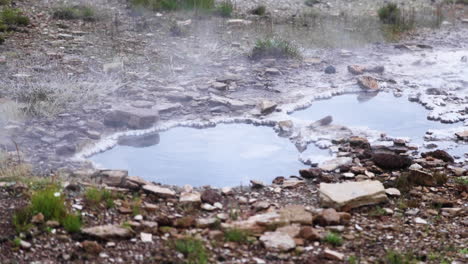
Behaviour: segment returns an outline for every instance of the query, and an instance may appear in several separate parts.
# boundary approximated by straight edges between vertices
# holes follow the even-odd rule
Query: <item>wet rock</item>
[[[208,189],[204,191],[201,196],[201,201],[205,202],[203,203],[208,203],[212,205],[213,205],[218,202],[221,202],[223,198],[221,194],[220,194],[216,191],[212,189]]]
[[[262,115],[266,115],[271,113],[274,112],[277,106],[277,104],[271,101],[265,100],[261,102],[260,102],[258,106]]]
[[[339,261],[343,261],[345,257],[345,255],[336,251],[334,251],[329,249],[325,249],[323,252],[323,257],[330,260]]]
[[[407,156],[384,152],[377,152],[379,153],[374,153],[372,156],[372,161],[379,167],[383,169],[402,169],[407,167],[411,165],[411,159]]]
[[[302,238],[308,241],[320,241],[323,237],[323,235],[316,229],[309,226],[305,226],[301,228],[299,235]]]
[[[104,125],[111,127],[126,127],[132,129],[144,129],[149,128],[155,124],[159,120],[159,115],[156,110],[140,108],[136,108],[129,106],[121,106],[105,114],[104,119]]]
[[[267,232],[260,237],[260,241],[264,244],[265,248],[270,249],[284,251],[288,251],[294,249],[296,246],[296,244],[293,238],[292,238],[287,234],[280,232]]]
[[[82,233],[89,236],[107,240],[107,239],[118,238],[130,238],[132,235],[132,231],[126,228],[121,227],[117,225],[101,225],[103,226],[98,226],[90,227],[82,229]]]
[[[320,164],[318,167],[319,168],[324,171],[333,171],[344,165],[350,165],[352,162],[352,158],[348,157],[339,157],[334,159],[326,161]]]
[[[279,210],[279,213],[283,219],[287,220],[288,222],[309,225],[312,223],[313,217],[311,213],[307,211],[303,205],[287,205],[287,206]]]
[[[358,78],[358,85],[362,88],[368,91],[376,91],[380,90],[379,84],[377,80],[377,79],[374,78],[370,76],[363,76]]]
[[[336,72],[336,68],[334,66],[330,65],[331,66],[327,66],[324,71],[326,74],[335,74]]]
[[[321,183],[319,188],[321,204],[326,207],[330,207],[347,211],[347,210],[365,205],[377,204],[388,200],[385,193],[385,189],[383,185],[380,181],[363,181],[361,182],[348,182],[332,184]]]
[[[152,146],[157,144],[160,142],[160,138],[159,134],[144,134],[146,135],[136,136],[125,136],[119,137],[118,142],[119,145],[124,146],[129,146],[138,148],[142,148]]]
[[[310,168],[308,169],[304,169],[299,171],[300,176],[307,179],[319,178],[322,174],[322,170],[318,168]]]
[[[173,198],[177,195],[176,194],[173,190],[166,188],[154,185],[144,185],[142,189],[147,192],[156,195],[157,197],[168,198]]]
[[[86,253],[93,255],[98,255],[101,251],[102,253],[103,249],[102,246],[98,243],[94,241],[90,241],[86,240],[81,243],[81,246]]]
[[[454,159],[450,154],[443,150],[434,150],[436,151],[432,151],[426,152],[421,154],[421,156],[425,158],[427,157],[431,157],[442,160],[446,162],[453,163],[454,161]]]

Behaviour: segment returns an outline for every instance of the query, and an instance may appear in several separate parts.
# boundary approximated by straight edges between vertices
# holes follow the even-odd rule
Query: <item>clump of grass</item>
[[[17,26],[26,26],[30,24],[30,21],[28,17],[23,15],[23,14],[19,9],[9,8],[4,8],[0,13],[0,20],[4,26],[5,27],[6,25],[7,30],[10,30]]]
[[[382,262],[386,264],[411,264],[416,262],[414,261],[418,261],[412,253],[405,253],[405,254],[392,250],[388,250]]]
[[[25,232],[29,230],[32,226],[31,221],[32,216],[33,218],[33,213],[30,207],[25,207],[20,209],[19,209],[13,214],[13,218],[12,221],[14,226],[17,233]]]
[[[324,242],[329,244],[335,247],[340,246],[343,244],[343,240],[340,235],[332,232],[329,232],[323,239]]]
[[[45,221],[50,220],[55,220],[59,221],[67,215],[67,210],[65,206],[65,202],[64,197],[60,194],[56,188],[46,188],[46,189],[38,191],[32,195],[31,200],[31,208],[34,213],[43,213]]]
[[[105,203],[106,208],[113,208],[114,206],[114,197],[111,191],[104,189],[100,189],[93,187],[87,189],[85,195],[86,202],[92,206],[96,207],[103,202]]]
[[[187,259],[187,263],[194,264],[204,264],[208,263],[208,253],[202,241],[198,239],[191,237],[184,238],[178,239],[174,242],[174,249],[183,254]]]
[[[64,6],[58,7],[53,10],[53,18],[57,19],[68,20],[77,20],[90,21],[94,21],[98,20],[99,17],[98,17],[97,13],[93,7],[86,5],[76,5],[72,6]]]
[[[10,2],[10,0],[0,0],[0,6],[4,5],[8,5]]]
[[[250,55],[250,59],[256,60],[264,58],[280,58],[278,59],[287,58],[302,58],[298,47],[286,40],[278,38],[266,38],[268,39],[258,40],[257,41]]]
[[[226,0],[221,3],[220,4],[216,9],[216,13],[222,17],[231,17],[232,15],[233,9],[233,5],[231,1],[232,0]]]
[[[385,29],[387,33],[389,33],[390,38],[395,38],[401,33],[410,30],[414,27],[415,21],[415,17],[414,12],[408,12],[404,13],[398,6],[397,4],[393,3],[389,3],[379,9],[378,12],[379,19],[387,26]]]
[[[262,5],[260,5],[255,8],[251,10],[250,11],[251,14],[260,16],[264,16],[266,13],[266,6]]]
[[[171,11],[184,9],[189,10],[212,10],[215,5],[214,0],[130,0],[130,4],[135,8],[142,9],[148,9],[152,11],[160,11],[162,10]]]
[[[349,264],[359,264],[359,260],[356,256],[352,255],[353,256],[349,256],[347,261],[348,261]]]
[[[463,177],[459,177],[455,179],[455,183],[459,184],[457,185],[467,186],[468,184],[468,177],[466,176],[461,176]]]
[[[67,214],[61,221],[61,223],[66,231],[70,233],[75,233],[80,231],[81,229],[81,219],[78,215],[72,214]]]
[[[441,172],[435,172],[433,175],[433,176],[435,180],[437,185],[439,186],[443,185],[448,182],[448,177],[445,173]]]
[[[19,237],[15,237],[12,242],[14,247],[19,248],[21,244],[21,239]]]
[[[382,208],[380,206],[376,206],[369,214],[369,216],[375,217],[379,217],[380,216],[386,215],[386,211]]]
[[[230,229],[225,231],[224,236],[226,242],[245,243],[247,243],[249,240],[249,232],[245,231],[246,230],[234,229]]]
[[[379,9],[378,12],[379,19],[384,23],[387,24],[396,24],[400,21],[401,11],[397,4],[393,3],[389,3]]]

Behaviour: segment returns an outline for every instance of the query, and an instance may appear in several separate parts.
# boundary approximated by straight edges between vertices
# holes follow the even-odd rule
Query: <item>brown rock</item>
[[[353,137],[349,138],[350,147],[365,149],[370,149],[370,145],[369,141],[365,138],[359,137]]]
[[[220,194],[216,191],[212,189],[207,189],[202,193],[201,198],[202,202],[212,204],[212,205],[217,202],[221,202],[222,200],[223,199],[221,194]]]
[[[305,226],[301,228],[299,235],[302,238],[308,241],[320,241],[323,237],[321,233],[316,229],[313,228],[309,226]]]
[[[41,213],[37,213],[39,214],[34,215],[32,218],[31,222],[34,224],[40,224],[44,222],[44,215]]]
[[[184,217],[176,219],[174,222],[174,226],[176,227],[183,228],[188,228],[194,226],[195,226],[196,221],[195,217],[191,216],[184,216]]]
[[[86,240],[81,243],[81,246],[86,253],[94,255],[98,255],[103,249],[101,245],[94,241],[90,241]]]
[[[442,160],[445,162],[453,163],[454,161],[454,159],[450,154],[443,150],[434,150],[436,151],[431,151],[423,153],[420,155],[424,158],[429,157],[429,156],[434,158]]]
[[[322,174],[322,170],[318,168],[311,168],[307,169],[304,169],[299,171],[300,176],[307,179],[316,178],[320,177]]]
[[[354,75],[360,75],[364,73],[365,68],[361,66],[355,65],[349,65],[347,68],[349,72],[353,74]]]
[[[318,224],[322,226],[335,225],[339,225],[340,223],[340,214],[336,212],[336,210],[332,208],[328,208],[330,209],[324,209],[320,214],[315,217],[314,222],[314,223]]]
[[[377,91],[380,89],[378,81],[374,78],[370,76],[363,76],[359,78],[358,79],[358,83],[360,87],[366,90],[373,91]]]
[[[402,169],[407,167],[411,165],[411,160],[408,156],[393,154],[395,153],[380,152],[378,153],[374,153],[372,156],[372,161],[378,166],[383,169]]]

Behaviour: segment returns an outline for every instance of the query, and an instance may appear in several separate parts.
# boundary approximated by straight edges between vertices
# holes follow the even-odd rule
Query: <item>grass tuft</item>
[[[231,17],[232,15],[233,9],[233,5],[231,0],[225,0],[217,7],[216,12],[219,16],[224,17]]]
[[[99,189],[94,187],[87,189],[85,195],[86,202],[90,205],[94,207],[96,207],[103,202],[105,203],[106,208],[113,208],[114,206],[114,197],[111,191],[103,189]]]
[[[38,191],[34,193],[31,199],[31,208],[34,213],[43,213],[45,221],[50,220],[55,220],[59,221],[60,220],[67,215],[67,211],[65,205],[65,201],[63,197],[56,188],[46,188],[46,189]]]
[[[251,14],[260,16],[264,16],[266,13],[266,6],[262,5],[259,6],[251,10],[250,11]]]
[[[159,11],[163,10],[168,11],[172,11],[184,9],[187,10],[213,10],[215,4],[214,0],[129,0],[131,5],[135,8],[140,9],[148,9],[152,11]]]
[[[57,19],[68,20],[76,20],[91,21],[95,21],[99,19],[97,13],[93,7],[86,5],[77,5],[73,6],[63,6],[55,8],[53,12],[53,18]]]
[[[69,214],[63,218],[61,222],[61,223],[66,231],[70,233],[76,233],[80,231],[81,229],[81,218],[77,215],[73,214]]]
[[[29,230],[32,226],[31,221],[32,216],[33,218],[33,213],[30,207],[23,207],[25,208],[18,209],[13,215],[13,219],[12,221],[14,226],[17,233],[25,232]]]
[[[329,232],[323,239],[324,242],[329,244],[335,247],[340,246],[343,244],[343,240],[340,235],[332,232]]]
[[[8,30],[10,30],[17,26],[26,26],[30,24],[30,21],[28,17],[24,16],[22,12],[18,9],[10,8],[4,8],[0,13],[0,20],[4,26],[5,28],[5,25]]]
[[[291,58],[297,58],[295,59],[302,58],[298,47],[289,42],[289,41],[278,38],[266,38],[268,39],[258,40],[257,41],[250,55],[250,59],[256,60],[264,58],[276,58],[280,59]]]
[[[202,241],[198,239],[191,237],[187,237],[185,238],[177,239],[174,243],[175,250],[183,254],[187,260],[186,264],[204,264],[208,263],[208,253]]]
[[[245,243],[249,242],[249,232],[245,231],[246,230],[234,229],[230,229],[225,231],[224,236],[226,242]]]

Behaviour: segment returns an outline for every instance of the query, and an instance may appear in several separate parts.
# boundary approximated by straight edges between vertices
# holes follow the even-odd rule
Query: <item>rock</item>
[[[442,160],[445,162],[453,163],[454,161],[454,159],[450,154],[443,150],[434,150],[436,151],[431,151],[423,153],[420,155],[424,158],[429,157],[431,157]]]
[[[308,225],[312,224],[313,217],[311,213],[305,210],[305,207],[302,205],[288,205],[283,208],[279,210],[279,213],[283,219],[287,220],[288,222]]]
[[[422,170],[410,170],[408,181],[416,185],[427,186],[437,186],[437,181],[433,174]]]
[[[271,101],[265,100],[261,102],[260,102],[259,106],[258,106],[260,110],[261,114],[266,115],[271,113],[274,112],[277,106],[277,104]]]
[[[260,241],[264,244],[265,248],[283,251],[288,251],[293,249],[297,246],[293,238],[291,238],[288,234],[280,232],[267,232],[260,237]]]
[[[23,240],[20,240],[20,246],[22,249],[26,249],[26,250],[31,248],[32,247],[31,243],[28,242]]]
[[[231,195],[234,193],[232,188],[230,187],[224,187],[221,189],[221,193],[226,196]]]
[[[320,214],[315,217],[314,222],[315,223],[321,225],[321,226],[338,225],[340,224],[340,215],[335,209],[331,208],[327,209],[324,209]]]
[[[60,226],[60,223],[58,221],[50,220],[45,223],[47,227],[56,228]]]
[[[111,127],[126,127],[132,129],[144,129],[149,128],[155,124],[158,121],[159,117],[158,111],[156,110],[141,108],[137,108],[129,106],[121,106],[105,114],[104,119],[104,125]]]
[[[277,212],[267,212],[269,213],[258,214],[250,217],[246,220],[241,220],[230,223],[222,224],[222,228],[234,228],[248,231],[252,233],[257,234],[262,233],[269,228],[275,228],[289,224],[289,221],[283,217]]]
[[[383,185],[380,181],[364,181],[360,182],[348,182],[332,184],[321,183],[319,189],[321,202],[322,206],[345,210],[345,211],[365,205],[377,204],[381,202],[387,201],[387,197],[385,193],[385,189]]]
[[[450,217],[458,216],[459,214],[460,216],[463,211],[463,208],[441,208],[441,212],[443,216]]]
[[[463,130],[465,131],[455,133],[456,136],[461,140],[468,140],[468,130]]]
[[[323,237],[323,236],[318,230],[313,228],[309,226],[305,226],[301,228],[299,235],[302,238],[309,241],[320,241]]]
[[[119,186],[118,187],[126,188],[134,190],[137,190],[141,188],[142,186],[147,185],[152,185],[151,183],[137,176],[127,176],[129,177],[125,177],[123,183]]]
[[[100,170],[95,173],[92,176],[98,184],[104,184],[108,186],[116,187],[120,187],[124,185],[127,177],[128,177],[128,171],[124,170]]]
[[[265,184],[263,182],[256,180],[250,180],[251,185],[252,183],[252,188],[257,188],[257,189],[265,187]]]
[[[417,218],[414,218],[414,222],[417,224],[423,224],[425,225],[429,223],[425,220],[419,217],[415,217]]]
[[[289,225],[277,228],[276,231],[279,232],[287,234],[292,238],[294,238],[298,236],[301,230],[301,226],[298,224],[293,224]]]
[[[176,194],[173,190],[154,185],[144,185],[142,188],[143,190],[147,192],[155,195],[162,198],[173,198],[177,195]]]
[[[423,168],[422,166],[416,163],[413,164],[407,169],[412,170],[419,170]]]
[[[270,203],[266,201],[260,201],[258,202],[257,202],[253,204],[253,209],[254,207],[255,211],[262,211],[268,209],[270,207]]]
[[[107,239],[118,238],[130,238],[132,235],[132,231],[129,229],[121,227],[117,225],[101,225],[103,226],[98,226],[90,227],[82,229],[82,233],[89,236],[107,240]]]
[[[201,201],[205,203],[209,203],[209,204],[213,205],[218,202],[221,202],[223,198],[221,194],[220,194],[216,191],[212,189],[208,189],[204,191],[201,196]]]
[[[283,180],[282,185],[283,188],[293,188],[298,186],[301,185],[305,184],[305,181],[295,178],[291,178],[289,179]]]
[[[372,156],[372,161],[379,167],[383,169],[402,169],[407,167],[411,165],[411,161],[410,157],[407,156],[384,152],[377,152],[379,153],[374,153]]]
[[[380,90],[379,84],[377,80],[377,79],[374,78],[370,76],[363,76],[358,78],[358,85],[362,88],[368,91],[376,91]]]
[[[365,138],[361,137],[350,137],[349,139],[349,143],[351,147],[365,149],[370,149],[370,145],[369,141]]]
[[[310,168],[308,169],[304,169],[299,171],[300,176],[307,179],[319,178],[322,174],[322,170],[318,168]]]
[[[94,241],[90,241],[86,240],[81,243],[81,246],[86,253],[93,255],[98,255],[101,251],[102,253],[103,249],[102,246],[98,243]]]
[[[217,209],[216,207],[212,205],[207,203],[203,203],[201,206],[202,209],[208,211],[213,211]]]
[[[339,157],[334,159],[326,161],[322,163],[318,166],[321,170],[326,171],[333,171],[342,166],[351,164],[352,162],[352,158],[348,157]]]
[[[266,68],[265,73],[271,75],[279,75],[280,73],[280,71],[278,69],[274,68]]]
[[[141,234],[140,232],[140,238],[142,242],[147,243],[151,243],[153,242],[152,238],[152,234],[150,233],[146,233],[142,232]]]
[[[326,67],[324,71],[326,74],[335,74],[336,72],[336,68],[334,66],[330,65]]]
[[[58,146],[55,151],[56,154],[60,156],[70,156],[74,154],[75,154],[76,150],[76,146],[74,145],[65,144],[65,145]]]
[[[31,223],[36,224],[40,224],[44,222],[44,215],[41,213],[37,213],[39,214],[34,215],[31,220]]]
[[[181,193],[179,201],[182,203],[187,203],[200,204],[202,200],[201,199],[201,194],[198,192],[185,192]]]
[[[217,218],[213,217],[209,218],[198,218],[196,221],[196,227],[201,228],[207,228],[212,226],[216,226],[215,225],[220,222],[219,221]]]
[[[313,126],[317,126],[315,125],[322,126],[326,126],[330,125],[333,121],[333,120],[332,116],[327,116],[323,118],[319,120],[318,120],[311,125]]]
[[[385,189],[386,194],[390,196],[398,197],[401,196],[401,192],[398,189],[394,188],[387,188],[389,189]]]
[[[331,250],[329,249],[325,249],[323,252],[324,259],[325,258],[331,260],[339,261],[343,261],[345,256],[345,255],[336,251]]]
[[[118,145],[123,146],[129,146],[139,148],[143,148],[155,145],[159,143],[160,141],[160,137],[158,133],[150,133],[148,134],[141,135],[135,136],[122,136],[118,138]]]
[[[238,26],[249,25],[253,22],[252,21],[241,19],[230,19],[226,21],[227,24],[233,26]]]
[[[364,73],[365,68],[361,66],[355,65],[349,65],[347,68],[350,73],[356,75],[360,75]]]
[[[227,84],[222,82],[215,82],[212,84],[213,88],[214,88],[218,90],[226,90],[227,88]]]

